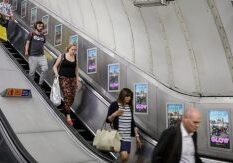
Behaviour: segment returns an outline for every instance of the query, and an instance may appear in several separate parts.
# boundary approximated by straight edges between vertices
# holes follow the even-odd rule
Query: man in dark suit
[[[185,112],[181,123],[173,127],[171,127],[165,130],[162,134],[158,142],[158,143],[153,152],[152,161],[152,163],[200,163],[202,162],[198,155],[197,150],[197,130],[201,121],[201,115],[199,111],[195,108],[193,107],[189,107]]]

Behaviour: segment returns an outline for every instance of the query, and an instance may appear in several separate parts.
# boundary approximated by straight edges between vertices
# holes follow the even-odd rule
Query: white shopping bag
[[[62,96],[61,98],[60,88],[59,81],[58,77],[55,77],[52,88],[50,94],[50,99],[55,106],[59,106],[61,104]]]

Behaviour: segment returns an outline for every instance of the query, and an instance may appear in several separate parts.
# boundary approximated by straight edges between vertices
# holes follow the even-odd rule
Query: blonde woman
[[[67,47],[66,52],[64,55],[60,55],[57,59],[53,67],[53,71],[54,71],[56,77],[59,77],[60,87],[63,94],[64,100],[64,109],[68,124],[73,125],[73,122],[70,116],[70,112],[71,112],[70,108],[72,105],[73,104],[76,91],[76,88],[79,87],[80,84],[78,70],[78,64],[76,56],[77,49],[78,49],[77,45],[72,44]],[[58,69],[59,66],[59,71]]]

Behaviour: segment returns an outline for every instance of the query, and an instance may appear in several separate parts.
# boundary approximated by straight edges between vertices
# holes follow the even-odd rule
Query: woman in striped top
[[[126,88],[123,88],[120,92],[118,99],[109,106],[109,108],[107,117],[106,122],[109,123],[113,123],[113,128],[119,131],[119,133],[121,137],[121,141],[120,158],[122,162],[123,163],[127,163],[129,156],[131,145],[131,137],[137,136],[136,137],[136,142],[138,147],[142,146],[141,145],[141,142],[139,136],[137,127],[135,125],[133,114],[133,101],[132,103],[133,97],[133,93],[130,89]]]

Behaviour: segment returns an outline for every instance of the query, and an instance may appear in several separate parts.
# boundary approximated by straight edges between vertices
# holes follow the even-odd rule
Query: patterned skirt
[[[63,95],[64,101],[64,108],[65,114],[70,114],[70,108],[72,105],[73,104],[76,91],[77,86],[76,77],[69,77],[61,76],[59,77],[60,87]]]

